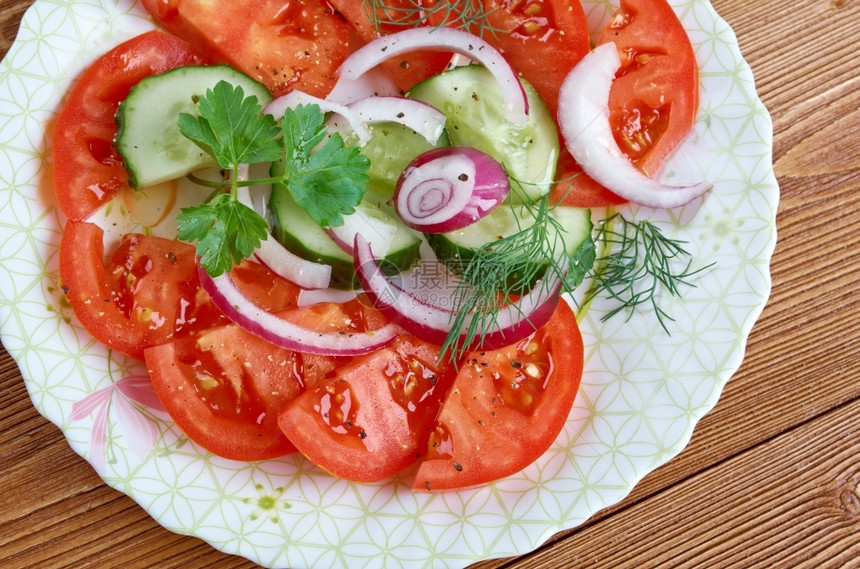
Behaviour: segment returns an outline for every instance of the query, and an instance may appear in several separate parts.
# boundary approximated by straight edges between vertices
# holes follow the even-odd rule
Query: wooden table
[[[772,266],[774,287],[771,299],[751,335],[744,364],[726,388],[716,408],[701,421],[688,448],[680,456],[645,478],[624,502],[599,513],[582,526],[559,535],[533,554],[514,559],[481,562],[474,567],[794,567],[860,567],[860,255],[857,236],[860,232],[860,74],[857,70],[857,38],[860,34],[860,4],[849,0],[712,0],[718,12],[733,26],[775,126],[774,161],[781,192],[778,220],[779,241]],[[179,536],[160,527],[130,499],[104,485],[89,465],[68,447],[60,431],[38,414],[31,404],[18,369],[6,350],[0,352],[0,567],[254,567],[248,560],[222,555],[198,539]],[[0,0],[0,54],[6,53],[29,0]]]

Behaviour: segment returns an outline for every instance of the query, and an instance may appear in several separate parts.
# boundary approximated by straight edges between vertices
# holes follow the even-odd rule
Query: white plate
[[[704,201],[671,212],[631,211],[659,222],[670,236],[685,240],[697,263],[714,263],[679,300],[664,299],[673,318],[670,336],[661,331],[652,312],[600,321],[608,305],[598,304],[587,313],[582,325],[586,344],[586,370],[574,410],[559,440],[540,460],[517,475],[479,489],[436,495],[411,494],[407,479],[362,485],[336,480],[297,457],[246,465],[213,457],[187,441],[158,407],[139,363],[106,351],[80,328],[57,287],[57,252],[61,223],[50,180],[50,133],[64,94],[87,63],[114,45],[153,26],[133,0],[37,0],[22,21],[19,36],[0,67],[0,321],[3,344],[18,362],[35,406],[63,431],[73,449],[91,463],[107,483],[132,497],[167,529],[201,537],[222,551],[243,555],[263,565],[282,567],[460,567],[485,558],[514,555],[533,549],[558,531],[578,525],[597,511],[622,499],[643,476],[683,450],[696,423],[716,403],[722,388],[741,363],[748,334],[770,292],[769,262],[774,247],[778,190],[771,162],[772,123],[756,94],[752,74],[740,54],[734,34],[706,0],[672,0],[693,42],[701,67],[701,106],[695,133],[670,164],[666,174],[674,181],[712,180],[716,186]],[[607,1],[586,1],[591,29],[597,29],[612,9]]]

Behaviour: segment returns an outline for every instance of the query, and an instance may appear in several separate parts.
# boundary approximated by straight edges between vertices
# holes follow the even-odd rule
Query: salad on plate
[[[119,9],[113,43],[94,55],[60,99],[50,141],[55,229],[57,313],[82,348],[103,358],[101,381],[82,370],[83,394],[71,397],[58,421],[102,476],[140,501],[160,522],[267,565],[320,564],[337,558],[348,565],[355,545],[379,543],[371,528],[436,527],[473,499],[484,505],[465,523],[480,539],[427,530],[397,539],[440,563],[508,554],[527,549],[630,488],[624,476],[636,478],[679,451],[698,417],[716,400],[721,384],[738,364],[744,339],[764,300],[734,310],[712,306],[725,266],[736,275],[738,233],[766,269],[773,238],[772,209],[748,236],[732,221],[722,197],[725,174],[705,159],[717,110],[683,14],[696,13],[697,1],[680,13],[664,0],[626,0],[620,5],[543,1],[462,3],[398,1],[213,2],[145,0]],[[179,481],[165,470],[190,477],[206,497],[147,491],[144,480]],[[335,530],[336,542],[318,550],[310,534],[297,537],[294,522],[309,519]],[[492,534],[530,536],[510,552]],[[770,282],[760,276],[743,295],[765,295]],[[612,408],[627,408],[635,420],[605,421]],[[608,433],[627,450],[601,450]],[[540,529],[523,529],[536,503]],[[670,409],[682,398],[691,406],[678,416]],[[301,543],[295,553],[272,536]],[[739,331],[719,334],[728,319]]]

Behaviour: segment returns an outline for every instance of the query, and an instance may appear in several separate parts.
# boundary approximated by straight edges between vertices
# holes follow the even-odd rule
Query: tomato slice
[[[698,109],[698,68],[691,42],[676,14],[666,0],[621,0],[621,6],[612,16],[608,25],[602,31],[597,44],[615,41],[623,64],[612,84],[609,100],[610,120],[615,138],[620,148],[641,171],[650,176],[658,174],[666,159],[688,135],[693,127]],[[595,192],[595,183],[582,174],[572,184],[554,189],[554,195],[565,203],[582,207],[593,207],[623,203],[622,199],[610,193]],[[562,179],[581,169],[562,166],[558,178]]]
[[[583,342],[573,311],[562,301],[550,321],[530,337],[515,345],[494,351],[476,352],[467,355],[438,415],[438,421],[429,442],[427,457],[418,468],[413,487],[414,491],[440,491],[481,485],[518,472],[533,462],[551,446],[566,422],[577,392],[583,369]]]
[[[337,332],[349,334],[362,333],[369,333],[388,324],[388,320],[378,311],[370,306],[370,302],[357,298],[344,303],[322,302],[294,310],[283,311],[278,314],[280,318],[305,329],[323,332]],[[304,377],[307,388],[311,388],[329,378],[335,368],[341,367],[353,360],[352,356],[317,356],[313,354],[303,354],[304,362]]]
[[[235,460],[261,460],[281,456],[295,452],[295,448],[280,431],[277,421],[278,412],[303,391],[303,363],[301,354],[278,348],[230,323],[206,330],[195,336],[145,349],[145,359],[156,394],[179,428],[192,440],[204,448],[222,457]]]
[[[547,105],[553,116],[557,114],[559,89],[564,79],[577,62],[588,53],[590,46],[587,20],[581,3],[567,0],[484,0],[490,26],[501,32],[484,34],[485,39],[500,49],[513,68],[532,85]]]
[[[430,19],[434,24],[464,28],[479,36],[501,51],[512,67],[533,86],[555,116],[558,105],[558,93],[563,80],[574,66],[590,50],[589,33],[586,16],[581,3],[567,0],[470,0],[452,8],[447,0],[429,0]]]
[[[622,0],[620,8],[614,14],[599,38],[598,43],[616,42],[623,63],[609,93],[610,118],[616,139],[622,149],[639,168],[649,175],[657,174],[666,156],[683,141],[694,125],[698,106],[698,66],[690,40],[671,6],[664,0]]]
[[[145,349],[145,358],[156,393],[177,425],[190,439],[216,455],[233,460],[262,460],[293,453],[296,449],[279,427],[279,414],[305,390],[329,380],[339,368],[351,362],[352,358],[306,354],[280,348],[232,323],[203,330],[195,335]],[[346,332],[364,331],[379,326],[379,314],[354,300],[346,304],[326,303],[279,311],[278,316],[311,329]]]
[[[306,0],[287,2],[280,0],[142,0],[143,6],[165,29],[184,39],[201,52],[209,55],[215,62],[228,64],[261,82],[276,96],[296,88],[319,97],[327,96],[336,81],[335,71],[349,53],[349,26],[335,14],[325,0]]]
[[[228,322],[199,285],[194,246],[182,242],[136,234],[126,234],[106,263],[102,229],[93,223],[68,221],[61,239],[59,267],[61,281],[67,299],[84,328],[96,339],[111,348],[133,357],[142,359],[146,348]],[[247,262],[234,269],[244,292],[257,302],[274,310],[281,310],[295,304],[299,289],[256,263]]]
[[[626,203],[625,199],[612,192],[585,174],[579,165],[562,143],[562,149],[557,166],[555,178],[558,182],[553,185],[550,198],[555,202],[582,208],[607,207]]]
[[[415,463],[426,448],[431,428],[440,404],[454,378],[449,366],[437,363],[439,348],[403,334],[389,346],[371,354],[358,358],[340,370],[332,379],[305,392],[283,411],[279,419],[281,428],[297,448],[314,463],[334,475],[349,480],[368,482],[384,479]]]
[[[370,3],[353,0],[329,0],[335,8],[353,28],[361,40],[366,43],[384,35],[392,34],[407,28],[424,24],[421,17],[422,12],[416,8],[415,0],[386,0],[383,5],[371,6]],[[400,89],[405,92],[419,82],[443,71],[451,59],[451,53],[422,51],[409,53],[395,59],[388,60],[382,64]]]
[[[116,129],[114,118],[118,106],[135,84],[145,77],[163,72],[176,67],[203,63],[202,59],[194,53],[187,43],[169,34],[159,31],[151,31],[126,41],[99,58],[84,73],[69,94],[66,104],[58,116],[53,138],[54,176],[55,191],[60,209],[70,220],[84,220],[115,195],[118,190],[126,185],[128,176],[113,146]]]

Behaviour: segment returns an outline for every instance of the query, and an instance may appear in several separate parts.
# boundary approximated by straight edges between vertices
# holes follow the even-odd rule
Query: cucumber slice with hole
[[[117,127],[116,147],[129,174],[129,185],[134,188],[142,188],[181,177],[198,169],[216,165],[215,161],[195,143],[183,136],[179,130],[178,117],[180,113],[198,114],[197,107],[198,101],[221,80],[242,88],[246,97],[255,95],[263,107],[271,101],[271,96],[265,86],[244,74],[225,65],[211,66],[190,66],[177,68],[158,75],[145,78],[132,88],[127,98],[120,103],[116,116]]]
[[[554,177],[560,149],[556,123],[545,105],[531,85],[523,81],[529,103],[529,118],[526,124],[520,127],[505,120],[502,93],[488,70],[480,65],[467,65],[450,70],[425,80],[411,89],[407,96],[426,102],[446,114],[448,118],[446,126],[451,145],[474,147],[490,155],[504,165],[513,179],[520,181],[528,199],[533,200],[548,192]]]

